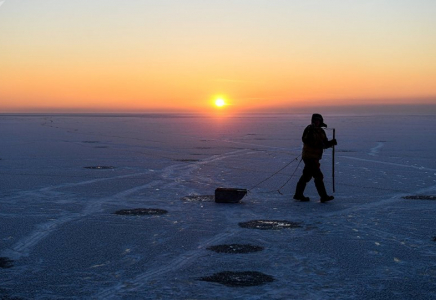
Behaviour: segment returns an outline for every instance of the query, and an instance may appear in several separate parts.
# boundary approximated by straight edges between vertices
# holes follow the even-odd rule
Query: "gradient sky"
[[[140,112],[170,110],[211,110],[213,100],[220,95],[226,99],[229,109],[248,110],[268,108],[287,109],[317,105],[330,106],[348,104],[417,103],[436,104],[436,0],[430,0],[216,0],[91,0],[0,0],[0,112],[42,112],[63,111]]]

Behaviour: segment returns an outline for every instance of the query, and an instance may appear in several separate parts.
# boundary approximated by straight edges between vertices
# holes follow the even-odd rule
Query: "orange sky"
[[[0,8],[0,112],[16,112],[89,111],[96,112],[205,111],[213,109],[213,99],[219,95],[225,97],[229,108],[237,111],[324,105],[322,106],[421,102],[436,105],[436,5],[434,1],[372,1],[368,4],[337,0],[322,4],[317,1],[212,1],[208,2],[189,0],[185,2],[167,0],[156,4],[137,1],[125,3],[110,0],[80,1],[42,1],[5,1]]]

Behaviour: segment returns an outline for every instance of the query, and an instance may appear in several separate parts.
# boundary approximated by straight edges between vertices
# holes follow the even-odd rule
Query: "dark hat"
[[[311,120],[313,124],[314,120],[319,120],[321,124],[320,123],[320,127],[327,127],[327,125],[323,122],[323,118],[321,114],[316,114],[316,113],[312,115],[312,119]]]

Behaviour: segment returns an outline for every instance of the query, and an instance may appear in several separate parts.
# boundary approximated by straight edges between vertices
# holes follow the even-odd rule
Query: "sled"
[[[218,203],[237,203],[247,194],[247,190],[245,189],[233,188],[217,188],[215,191],[215,202]]]

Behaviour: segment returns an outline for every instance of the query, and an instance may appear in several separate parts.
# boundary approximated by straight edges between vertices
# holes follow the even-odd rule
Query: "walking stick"
[[[332,179],[333,193],[335,193],[335,146],[333,143],[332,152]],[[335,128],[333,128],[333,139],[335,139]]]

